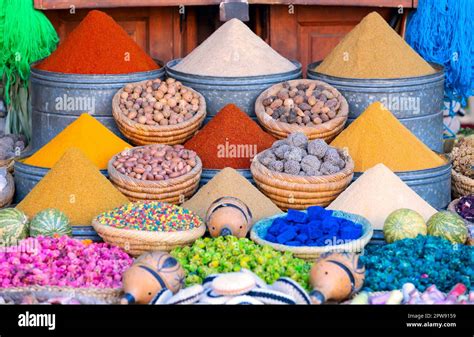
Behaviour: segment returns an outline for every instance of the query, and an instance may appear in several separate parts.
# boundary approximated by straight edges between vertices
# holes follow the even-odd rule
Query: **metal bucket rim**
[[[270,82],[272,83],[282,77],[293,76],[296,74],[302,75],[302,64],[296,60],[290,60],[296,67],[296,69],[286,72],[266,75],[231,77],[207,76],[191,74],[175,70],[172,68],[180,62],[182,58],[174,59],[168,62],[165,67],[167,74],[173,77],[185,78],[190,81],[194,81],[201,84],[207,83],[223,85],[228,85],[245,84],[252,82],[251,84],[257,84]]]
[[[444,66],[431,62],[427,62],[437,71],[433,74],[413,77],[391,78],[347,78],[334,76],[321,73],[314,70],[323,60],[321,60],[309,64],[307,68],[307,75],[316,76],[322,79],[327,79],[336,82],[340,85],[344,85],[362,87],[387,88],[392,87],[414,85],[419,85],[425,82],[429,83],[444,80]]]

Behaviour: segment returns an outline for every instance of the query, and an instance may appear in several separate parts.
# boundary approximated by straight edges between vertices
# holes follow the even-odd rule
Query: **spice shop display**
[[[64,236],[57,238],[39,236],[20,241],[16,246],[8,247],[0,252],[0,288],[7,288],[45,286],[52,286],[82,288],[122,288],[122,273],[132,264],[132,260],[122,249],[102,243],[87,243]]]
[[[109,178],[116,187],[120,191],[132,201],[150,200],[174,203],[181,203],[193,195],[197,189],[201,178],[202,164],[200,159],[194,151],[186,149],[181,145],[167,145],[155,144],[130,149],[122,151],[111,159],[108,166]]]
[[[347,147],[352,158],[355,164],[355,172],[364,172],[368,169],[380,163],[382,163],[394,172],[423,170],[438,167],[446,164],[446,160],[441,157],[430,149],[397,120],[389,110],[380,102],[375,102],[368,107],[361,116],[360,116],[332,141],[331,145],[335,147],[342,148]]]
[[[257,123],[235,105],[229,104],[223,108],[192,138],[183,145],[187,148],[197,152],[203,163],[203,169],[222,169],[226,167],[230,167],[236,169],[249,169],[251,161],[256,154],[270,147],[275,140],[272,136],[263,131]]]
[[[199,215],[202,219],[206,219],[206,212],[214,201],[223,197],[234,197],[245,203],[249,208],[255,222],[267,217],[282,213],[280,209],[269,199],[246,179],[243,177],[232,168],[226,168],[221,171],[205,185],[199,189],[195,195],[190,199],[182,204],[182,207],[190,210]]]
[[[458,198],[470,194],[474,194],[474,172],[473,168],[474,158],[474,135],[460,139],[456,144],[455,144],[451,153],[450,157],[453,163],[452,174],[452,183],[453,195]]]
[[[36,66],[37,69],[54,72],[73,74],[121,74],[150,71],[160,67],[145,53],[123,28],[108,15],[98,10],[92,10],[58,47],[51,55]]]
[[[206,115],[206,103],[203,96],[191,88],[184,86],[173,78],[169,78],[165,80],[157,79],[127,84],[115,94],[112,103],[112,110],[114,118],[121,132],[133,143],[137,145],[142,145],[158,143],[165,144],[181,144],[191,138],[200,127]]]
[[[358,254],[348,253],[328,253],[321,256],[313,265],[310,272],[310,282],[313,289],[310,294],[313,304],[322,304],[329,300],[340,302],[350,297],[359,291],[363,287],[365,276],[365,267]]]
[[[264,91],[258,98],[255,104],[255,112],[259,121],[265,130],[278,139],[286,138],[290,133],[301,132],[307,135],[309,139],[323,139],[329,142],[335,138],[343,129],[348,115],[348,103],[337,89],[324,82],[312,80],[294,80],[275,85]]]
[[[316,69],[315,71],[328,75],[345,78],[362,78],[381,79],[414,77],[427,75],[435,73],[433,68],[405,42],[403,38],[375,11],[368,15],[354,28],[349,32]]]
[[[427,235],[428,228],[422,215],[410,209],[403,208],[394,211],[388,215],[384,223],[383,230],[384,238],[387,243],[391,243],[395,241],[407,238],[414,238],[420,235]]]
[[[246,237],[247,234],[253,224],[252,214],[248,206],[239,199],[232,197],[222,197],[213,202],[207,211],[205,220],[209,234],[213,237],[231,235],[240,238]]]
[[[367,220],[360,216],[339,211],[329,211],[319,206],[311,206],[306,211],[288,210],[288,213],[259,221],[253,227],[251,233],[251,239],[261,245],[268,245],[279,251],[290,251],[297,257],[308,260],[316,260],[321,254],[333,251],[342,252],[360,252],[370,240],[373,234],[372,226]]]
[[[107,164],[111,157],[119,152],[132,147],[115,135],[92,116],[88,114],[84,113],[78,119],[68,126],[49,142],[31,156],[27,158],[23,161],[24,164],[46,168],[52,168],[68,149],[73,147],[79,149],[97,168],[102,170],[107,168]]]
[[[148,251],[159,250],[169,251],[176,247],[190,244],[203,235],[206,228],[201,218],[187,209],[171,204],[153,201],[147,202],[139,202],[129,203],[99,215],[92,221],[92,225],[99,235],[107,242],[121,247],[130,254],[136,256]]]
[[[239,271],[243,268],[248,269],[255,273],[267,283],[272,284],[279,278],[284,276],[289,277],[302,285],[305,289],[309,289],[308,280],[311,264],[301,259],[296,258],[289,252],[281,253],[268,246],[261,246],[245,238],[237,238],[233,236],[221,236],[217,238],[202,238],[197,240],[191,247],[187,246],[174,249],[171,253],[180,263],[186,271],[186,278],[185,282],[186,286],[203,283],[206,277],[219,273],[228,272],[235,272]]]
[[[363,216],[373,225],[374,229],[383,229],[384,223],[389,214],[396,210],[403,208],[408,208],[422,215],[426,222],[432,215],[436,213],[436,209],[431,206],[418,195],[387,167],[382,163],[370,168],[337,197],[327,208],[357,214]]]
[[[303,209],[315,205],[326,206],[340,194],[349,184],[353,176],[353,161],[346,151],[328,146],[323,140],[315,140],[309,141],[305,134],[298,132],[289,135],[287,139],[276,141],[270,149],[258,154],[252,162],[251,171],[254,179],[259,189],[279,207],[283,210],[292,209]]]
[[[53,208],[65,213],[69,219],[72,226],[89,226],[93,218],[99,214],[129,202],[127,198],[122,194],[103,176],[95,165],[78,148],[69,148],[46,175],[16,207],[27,214],[29,218],[33,218],[38,212],[48,208]]]
[[[122,304],[147,304],[162,290],[169,289],[172,293],[176,293],[183,285],[185,274],[181,266],[175,258],[164,252],[155,251],[144,254],[138,257],[130,268],[126,270],[123,276],[123,283],[124,295],[121,301]]]
[[[232,19],[224,24],[195,49],[178,63],[173,69],[179,72],[203,76],[226,77],[246,77],[276,74],[291,71],[296,69],[295,65],[272,49],[269,45],[249,29],[244,23],[237,19]]]
[[[418,290],[425,291],[429,286],[434,285],[443,292],[448,291],[458,283],[462,283],[471,289],[474,275],[474,268],[472,262],[474,251],[474,247],[458,244],[453,244],[449,241],[438,237],[420,235],[413,239],[403,239],[387,245],[367,245],[362,259],[366,267],[366,276],[364,289],[371,292],[398,290],[407,282],[413,283]]]

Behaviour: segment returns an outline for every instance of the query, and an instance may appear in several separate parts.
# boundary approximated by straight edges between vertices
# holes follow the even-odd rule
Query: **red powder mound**
[[[226,167],[230,167],[236,169],[248,169],[251,163],[251,159],[258,153],[270,147],[276,139],[262,130],[257,123],[235,105],[229,104],[219,111],[194,137],[183,145],[187,148],[196,151],[203,162],[203,167],[207,169],[221,169]]]
[[[50,56],[37,66],[38,69],[55,72],[81,74],[119,74],[148,71],[160,68],[129,36],[123,28],[119,25],[109,16],[101,11],[93,10],[82,21],[69,35]]]

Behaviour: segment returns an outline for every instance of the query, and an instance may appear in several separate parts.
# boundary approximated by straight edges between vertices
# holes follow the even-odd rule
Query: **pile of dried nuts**
[[[276,120],[284,123],[295,124],[302,126],[314,126],[328,121],[336,117],[341,105],[340,94],[337,90],[313,83],[307,84],[290,85],[288,82],[284,82],[281,88],[277,94],[269,96],[262,101],[266,113]]]
[[[185,149],[182,145],[174,145],[174,146],[159,144],[154,144],[141,147],[125,150],[116,156],[113,165],[117,171],[132,178],[151,181],[160,181],[179,177],[191,171],[197,164],[197,156],[195,152],[190,150]]]
[[[127,84],[120,95],[120,110],[130,119],[141,124],[156,126],[176,125],[192,118],[198,111],[200,107],[200,102],[199,95],[172,78],[168,78],[165,82],[159,79],[149,80],[141,84]]]

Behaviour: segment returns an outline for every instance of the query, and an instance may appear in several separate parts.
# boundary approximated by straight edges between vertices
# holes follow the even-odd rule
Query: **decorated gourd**
[[[390,214],[385,221],[383,229],[385,239],[387,243],[390,243],[407,238],[414,238],[418,235],[427,235],[427,226],[422,216],[414,210],[404,208],[396,210]]]
[[[148,304],[159,291],[163,289],[168,289],[174,293],[180,290],[183,284],[185,277],[185,272],[177,260],[168,253],[156,251],[145,253],[138,257],[130,268],[126,270],[123,276],[123,281],[124,295],[121,301],[122,304]]]
[[[72,228],[69,222],[68,218],[64,213],[59,210],[55,209],[46,209],[42,211],[37,213],[33,219],[30,224],[30,236],[35,237],[40,235],[45,236],[50,236],[50,237],[67,235],[72,237]]]
[[[250,210],[247,205],[238,198],[230,197],[223,197],[214,201],[209,208],[206,215],[206,224],[211,236],[214,237],[232,235],[241,238],[246,236],[252,224],[252,215]]]
[[[28,231],[28,219],[26,215],[20,210],[15,208],[0,209],[0,245],[12,245],[16,244],[18,240],[24,239],[27,235]]]
[[[441,237],[446,239],[453,243],[465,243],[468,238],[468,230],[464,221],[460,216],[455,213],[448,211],[441,211],[431,216],[427,223],[429,235]]]
[[[362,288],[365,277],[365,268],[358,254],[350,253],[331,253],[322,254],[313,266],[310,272],[310,282],[314,290],[310,294],[313,304],[321,304],[329,300],[340,302],[348,298],[359,291]]]

